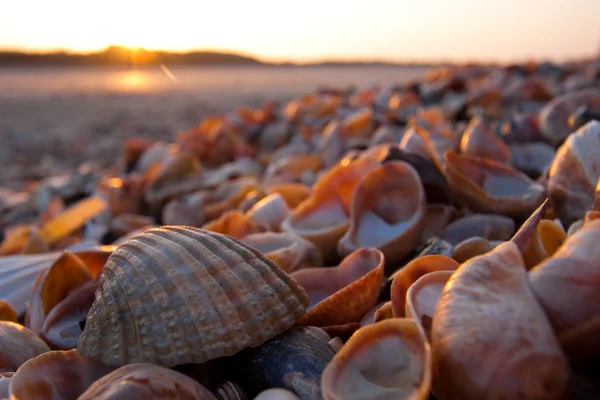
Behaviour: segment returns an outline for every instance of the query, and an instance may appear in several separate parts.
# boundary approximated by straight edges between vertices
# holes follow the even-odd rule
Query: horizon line
[[[186,54],[198,52],[240,56],[250,58],[264,64],[283,64],[302,65],[335,63],[358,64],[400,64],[437,65],[452,64],[457,65],[478,64],[499,65],[549,62],[556,63],[572,63],[600,59],[600,54],[583,54],[576,57],[516,57],[509,59],[480,59],[476,57],[453,59],[432,59],[388,58],[352,56],[329,58],[317,57],[308,59],[268,57],[262,56],[239,50],[233,50],[213,48],[196,48],[172,50],[157,48],[148,48],[141,46],[128,46],[116,44],[111,44],[103,47],[83,51],[65,47],[47,48],[37,48],[10,46],[0,46],[0,53],[7,52],[36,55],[48,55],[60,53],[71,55],[90,55],[105,52],[112,48],[124,49],[132,52],[141,51],[157,53]]]

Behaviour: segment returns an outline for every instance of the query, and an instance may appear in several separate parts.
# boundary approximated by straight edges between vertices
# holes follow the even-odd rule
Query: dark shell
[[[320,384],[322,372],[335,355],[330,345],[314,334],[306,327],[296,326],[257,347],[247,349],[222,361],[227,365],[224,369],[230,373],[229,379],[238,383],[251,399],[264,390],[276,387],[288,389],[304,400],[319,400],[323,398]]]
[[[434,164],[426,158],[416,154],[409,153],[395,146],[390,146],[386,157],[382,163],[397,161],[403,161],[411,165],[417,172],[423,185],[428,203],[434,203],[453,204],[453,198],[452,193],[444,176]]]

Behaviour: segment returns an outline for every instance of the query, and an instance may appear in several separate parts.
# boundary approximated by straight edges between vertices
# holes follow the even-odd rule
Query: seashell
[[[82,394],[98,379],[111,372],[114,368],[104,365],[97,361],[83,357],[74,350],[69,351],[50,351],[29,360],[22,365],[13,376],[9,388],[11,398],[16,399],[77,399]]]
[[[139,174],[135,175],[129,175],[123,179],[115,177],[106,177],[101,179],[98,184],[95,191],[97,196],[103,198],[107,202],[110,215],[115,216],[125,213],[137,214],[141,212],[143,207],[143,200],[146,183],[145,176]]]
[[[247,212],[255,205],[261,200],[267,196],[261,191],[253,191],[248,193],[240,203],[239,206],[239,210],[245,213]]]
[[[343,259],[341,263],[336,267],[314,268],[302,269],[298,271],[294,271],[290,275],[307,293],[310,299],[309,309],[322,301],[374,271],[378,268],[383,259],[383,255],[378,250],[360,249]]]
[[[558,150],[549,170],[548,187],[548,194],[554,209],[557,215],[565,225],[569,225],[578,219],[582,219],[585,213],[594,206],[594,193],[600,174],[600,161],[597,156],[600,146],[600,122],[593,120],[568,137],[564,143]]]
[[[417,155],[430,161],[436,166],[440,164],[434,145],[429,138],[429,136],[423,133],[421,129],[411,126],[405,132],[398,146],[400,150],[410,154]]]
[[[279,388],[273,388],[262,391],[253,400],[300,400],[300,398],[290,391],[285,389]]]
[[[486,254],[472,259],[461,265],[445,286],[435,311],[432,328],[433,387],[436,398],[441,400],[458,398],[463,399],[501,398],[554,399],[564,398],[568,389],[570,373],[569,366],[542,308],[537,302],[530,288],[524,263],[516,243],[505,242]]]
[[[300,286],[256,250],[229,237],[195,228],[167,226],[148,230],[120,246],[109,258],[99,279],[99,286],[77,349],[84,355],[97,358],[109,365],[120,365],[146,361],[167,366],[202,362],[236,353],[245,348],[259,345],[275,335],[291,327],[304,312],[309,300]],[[158,348],[147,343],[161,343]],[[238,315],[235,319],[226,318],[229,315]]]
[[[198,205],[203,208],[201,215],[205,218],[206,221],[211,221],[220,217],[226,212],[237,209],[241,203],[249,193],[260,191],[258,185],[258,181],[254,178],[241,178],[236,180],[226,182],[221,185],[211,193],[209,203]]]
[[[391,286],[390,293],[393,309],[393,314],[395,318],[400,318],[405,316],[406,303],[407,293],[410,287],[421,277],[427,274],[438,271],[454,271],[460,266],[457,262],[447,256],[441,255],[427,255],[416,258],[410,262],[403,268],[396,272],[393,276],[393,281]]]
[[[52,309],[46,316],[41,329],[40,336],[52,349],[59,350],[70,350],[76,348],[83,329],[80,323],[85,321],[95,298],[95,292],[98,287],[98,281],[94,280],[85,283],[77,287],[68,293],[67,297],[57,304]]]
[[[369,312],[365,314],[360,323],[360,326],[363,327],[363,326],[375,323],[375,316],[378,311],[383,305],[388,304],[385,302],[381,302],[377,304],[369,311]]]
[[[569,116],[578,108],[591,102],[597,101],[600,96],[600,91],[593,89],[584,89],[586,90],[573,91],[556,97],[551,101],[540,111],[539,120],[541,132],[546,141],[553,145],[556,145],[564,140],[571,134],[572,130],[568,123]]]
[[[406,293],[406,297],[405,314],[407,318],[411,318],[418,322],[423,328],[429,338],[431,334],[431,327],[435,310],[440,297],[445,285],[454,273],[454,271],[436,271],[425,274],[418,279],[411,285]]]
[[[218,400],[247,400],[247,397],[240,386],[233,382],[228,381],[221,384],[216,390],[216,396]]]
[[[296,326],[269,340],[257,348],[249,348],[225,360],[226,370],[231,371],[231,379],[239,383],[250,398],[264,390],[275,387],[283,388],[291,391],[303,400],[322,399],[322,394],[320,382],[323,371],[335,354],[328,342],[314,335],[308,327]]]
[[[583,226],[584,222],[584,220],[577,220],[570,225],[568,230],[567,231],[567,235],[568,237],[572,235],[576,232]]]
[[[543,308],[559,339],[563,341],[563,337],[571,336],[571,341],[575,341],[577,345],[571,348],[568,355],[574,362],[580,359],[591,358],[600,354],[600,348],[596,340],[592,340],[600,331],[600,316],[597,308],[600,276],[597,266],[600,255],[597,244],[600,237],[600,221],[594,220],[585,223],[583,227],[566,239],[562,246],[558,248],[552,256],[533,268],[529,274],[529,279],[532,290]]]
[[[138,398],[167,399],[180,398],[206,400],[218,400],[215,396],[206,388],[191,378],[179,372],[153,364],[137,363],[123,366],[102,377],[91,384],[83,394],[76,399],[81,400],[131,398]]]
[[[396,146],[388,147],[388,153],[386,157],[383,161],[384,163],[398,161],[403,161],[411,165],[417,171],[424,189],[428,203],[434,203],[453,204],[453,197],[450,189],[443,174],[433,162],[426,158],[418,155],[409,153]]]
[[[0,321],[0,366],[1,372],[14,372],[25,362],[39,355],[50,351],[49,347],[32,331],[21,325],[13,322],[5,321]]]
[[[32,300],[26,315],[25,325],[35,333],[40,334],[46,317],[55,306],[67,297],[68,293],[81,285],[93,280],[93,278],[87,267],[80,258],[70,252],[64,252],[52,265],[49,269],[41,273],[35,286]]]
[[[399,143],[402,138],[404,132],[399,128],[397,126],[384,124],[386,125],[381,125],[374,131],[369,145],[373,146],[382,144],[387,143]]]
[[[449,150],[445,155],[445,169],[449,184],[455,196],[469,205],[474,211],[483,212],[492,212],[514,217],[526,218],[544,201],[546,193],[545,188],[522,173],[510,167],[486,159],[464,155],[459,155]]]
[[[0,394],[1,398],[5,399],[9,399],[10,398],[10,394],[9,387],[11,381],[14,374],[14,372],[3,372],[5,373],[0,373]]]
[[[491,240],[509,240],[515,231],[515,224],[512,219],[504,216],[491,214],[473,214],[457,220],[448,225],[440,236],[444,240],[453,245],[456,245],[461,242],[476,236]]]
[[[2,321],[17,322],[18,315],[17,314],[15,310],[10,304],[3,300],[0,300],[0,320]]]
[[[339,242],[338,247],[339,254],[346,255],[359,248],[377,247],[382,251],[389,262],[400,260],[411,252],[419,241],[426,208],[426,201],[424,192],[417,173],[409,164],[399,161],[387,163],[370,172],[358,185],[354,192],[350,212],[351,221],[349,229]]]
[[[262,174],[262,166],[256,161],[250,158],[244,157],[209,170],[205,170],[201,178],[201,189],[206,189],[214,187],[218,187],[232,180],[246,180],[250,181],[254,179],[258,179]]]
[[[251,220],[245,214],[238,210],[233,210],[225,213],[219,218],[203,225],[202,229],[213,232],[231,236],[236,239],[239,239],[249,234],[256,233],[265,232],[267,228]]]
[[[249,210],[246,214],[249,220],[259,225],[263,226],[272,231],[280,231],[280,226],[284,219],[289,215],[291,211],[287,204],[281,195],[277,194],[272,194],[264,198]]]
[[[450,223],[456,214],[456,209],[452,206],[444,204],[428,204],[426,207],[426,211],[423,220],[423,226],[420,237],[420,243],[425,243],[430,238],[439,236]]]
[[[275,121],[265,126],[260,136],[259,143],[260,149],[264,151],[273,151],[285,145],[293,132],[290,122],[286,120],[278,120],[280,121]]]
[[[460,152],[472,156],[479,157],[491,160],[501,164],[508,164],[511,159],[511,153],[509,148],[502,139],[495,135],[491,128],[480,117],[474,117],[471,121],[462,136],[460,143]]]
[[[369,172],[377,168],[380,164],[373,159],[365,158],[346,165],[338,165],[325,173],[314,186],[311,196],[294,209],[293,213],[285,219],[281,226],[283,230],[300,236],[316,245],[323,255],[326,263],[337,260],[337,247],[339,239],[344,235],[349,225],[350,204],[356,187]]]
[[[384,256],[379,250],[372,248],[362,248],[347,256],[339,266],[331,272],[313,268],[296,272],[291,275],[309,294],[313,306],[308,308],[307,312],[298,320],[299,324],[319,327],[359,322],[366,313],[377,303],[377,299],[384,276]]]
[[[532,178],[536,178],[543,174],[550,166],[555,155],[555,149],[551,146],[543,142],[530,142],[526,143],[512,144],[509,146],[511,154],[511,164],[517,169],[523,172]]]
[[[265,185],[300,182],[303,173],[307,170],[316,173],[323,168],[323,160],[320,155],[312,154],[304,154],[302,155],[290,156],[276,161],[269,165],[264,175],[264,179]]]
[[[284,183],[282,184],[277,184],[268,186],[265,191],[266,191],[267,195],[273,194],[277,194],[281,195],[291,209],[294,209],[301,203],[309,197],[311,193],[311,189],[305,185],[298,183]]]
[[[339,352],[344,345],[344,342],[338,337],[334,337],[336,338],[331,339],[328,343],[334,351],[335,353]]]
[[[340,337],[343,341],[349,339],[360,327],[360,322],[352,322],[346,324],[325,326],[321,328],[331,337]]]
[[[349,340],[323,372],[322,381],[323,395],[325,400],[346,399],[408,399],[423,400],[428,399],[431,385],[431,351],[426,337],[419,325],[410,319],[400,319],[396,318],[379,322],[362,328]]]
[[[323,266],[323,258],[316,246],[310,242],[298,236],[287,233],[264,232],[251,234],[245,236],[239,241],[256,249],[266,257],[287,273],[291,273],[300,269]]]
[[[454,246],[452,253],[452,258],[460,264],[461,264],[476,256],[482,255],[492,250],[494,246],[489,240],[478,236],[473,237],[463,241]]]
[[[154,166],[154,165],[159,164],[170,155],[178,151],[178,145],[174,144],[169,145],[163,142],[157,141],[151,145],[142,153],[137,161],[133,172],[144,173]]]
[[[124,160],[127,171],[131,171],[144,153],[150,149],[154,144],[155,146],[156,141],[149,140],[142,138],[130,138],[125,141],[123,146]]]
[[[566,239],[567,235],[562,226],[551,220],[543,219],[537,224],[537,228],[533,234],[530,244],[525,252],[522,253],[526,266],[528,270],[532,268],[544,260],[552,256],[563,243]]]
[[[36,226],[22,225],[7,230],[5,238],[0,244],[0,256],[20,254],[36,254],[43,253],[48,251],[48,242],[47,244]]]

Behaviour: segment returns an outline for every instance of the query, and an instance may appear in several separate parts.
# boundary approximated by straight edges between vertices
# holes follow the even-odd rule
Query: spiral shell
[[[171,366],[190,363],[201,363],[211,359],[232,355],[243,349],[256,346],[291,327],[302,316],[309,301],[303,289],[276,266],[254,249],[230,237],[190,227],[167,226],[148,230],[120,246],[108,260],[99,280],[99,288],[77,348],[84,355],[97,358],[110,366],[144,362]]]

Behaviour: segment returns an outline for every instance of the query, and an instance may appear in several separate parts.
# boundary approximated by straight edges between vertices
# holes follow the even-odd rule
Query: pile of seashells
[[[175,144],[134,139],[126,142],[120,163],[107,171],[86,164],[73,173],[28,184],[23,192],[0,191],[0,398],[23,399],[329,399],[600,399],[600,63],[563,66],[545,64],[505,67],[470,66],[432,69],[422,81],[394,87],[359,90],[322,89],[284,105],[269,103],[259,110],[245,109],[204,120],[196,128],[179,134]]]

